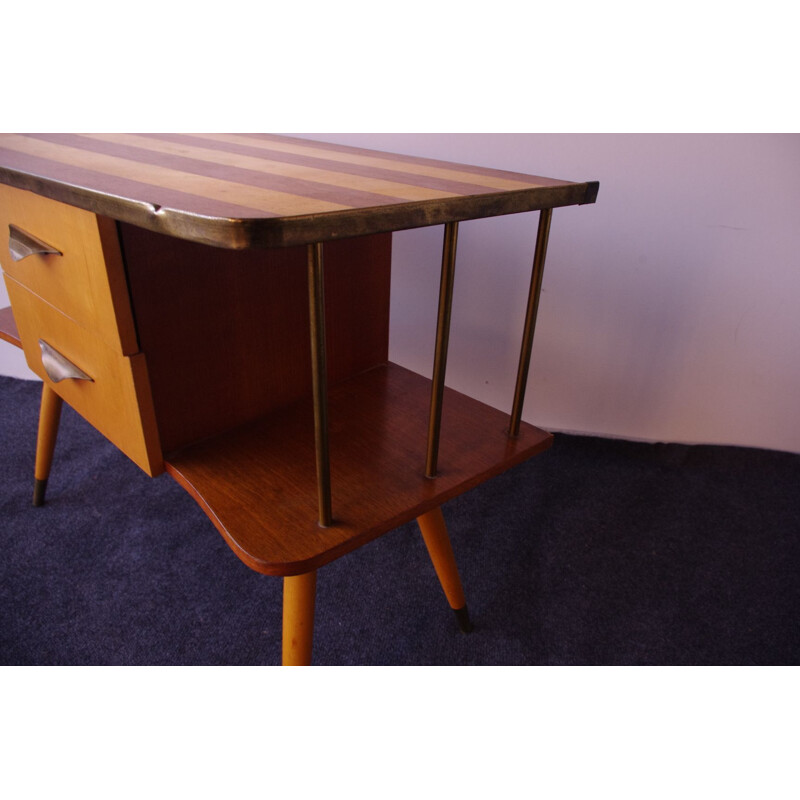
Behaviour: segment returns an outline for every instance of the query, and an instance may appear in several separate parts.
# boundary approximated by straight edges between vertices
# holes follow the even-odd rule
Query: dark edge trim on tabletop
[[[435,225],[459,221],[595,202],[599,186],[598,182],[572,183],[554,187],[544,187],[412,202],[288,217],[240,218],[213,217],[177,210],[48,179],[0,166],[0,182],[98,214],[160,233],[213,246],[230,249],[285,247]]]
[[[582,204],[588,204],[595,203],[599,192],[599,181],[591,181],[586,183],[586,195]]]

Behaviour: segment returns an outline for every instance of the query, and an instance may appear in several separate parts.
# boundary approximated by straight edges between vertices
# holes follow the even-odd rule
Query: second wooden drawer
[[[5,281],[29,367],[72,407],[147,473],[153,475],[163,472],[163,467],[148,375],[144,355],[123,356],[6,274]],[[87,380],[69,377],[59,380],[60,376],[45,365],[40,341],[58,355],[50,356],[51,363],[61,357],[87,376]]]

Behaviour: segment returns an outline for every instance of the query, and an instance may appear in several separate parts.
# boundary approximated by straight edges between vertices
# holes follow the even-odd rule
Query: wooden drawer
[[[71,406],[146,472],[152,476],[164,471],[144,354],[124,356],[7,275],[5,281],[29,367]],[[52,380],[53,370],[45,367],[40,340],[88,376],[89,380],[74,378]]]
[[[110,219],[12,187],[0,185],[0,262],[5,272],[80,325],[92,331],[117,352],[128,355],[139,351],[115,222]],[[61,254],[32,254],[21,257],[23,248],[10,242],[11,237],[18,240],[30,237],[45,243]],[[12,249],[17,251],[17,259],[12,254]]]

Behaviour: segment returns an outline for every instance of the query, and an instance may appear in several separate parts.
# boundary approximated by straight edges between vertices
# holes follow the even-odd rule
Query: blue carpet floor
[[[646,444],[560,434],[548,452],[444,506],[475,629],[471,635],[459,634],[414,523],[401,528],[319,571],[314,662],[320,665],[774,665],[800,662],[800,455],[743,448]],[[46,506],[33,508],[31,498],[39,384],[0,376],[0,663],[7,665],[271,665],[280,663],[281,580],[253,573],[236,558],[192,499],[166,475],[151,480],[65,405]]]

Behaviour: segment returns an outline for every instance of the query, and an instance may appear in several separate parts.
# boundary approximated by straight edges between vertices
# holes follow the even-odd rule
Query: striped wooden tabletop
[[[595,182],[578,183],[268,134],[0,134],[0,181],[123,221],[179,237],[230,248],[291,245],[537,209],[594,202],[598,186]]]

